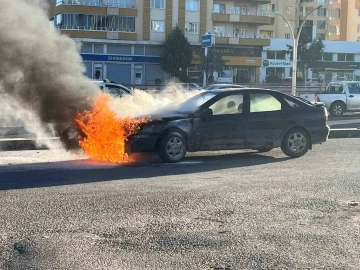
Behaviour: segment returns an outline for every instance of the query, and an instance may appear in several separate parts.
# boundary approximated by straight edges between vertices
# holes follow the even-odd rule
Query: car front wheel
[[[182,160],[185,156],[187,151],[187,147],[186,140],[180,133],[176,132],[172,132],[167,134],[160,140],[160,142],[158,148],[158,153],[162,161],[172,163],[178,162]]]
[[[285,154],[290,157],[297,158],[302,156],[305,155],[308,151],[310,147],[310,138],[307,132],[304,130],[300,128],[296,128],[291,130],[285,135],[285,136],[283,140],[281,148],[284,154]]]

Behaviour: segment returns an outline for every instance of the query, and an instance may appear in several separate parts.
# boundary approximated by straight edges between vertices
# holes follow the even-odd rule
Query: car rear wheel
[[[302,156],[306,154],[308,151],[310,147],[310,138],[308,134],[304,129],[299,128],[295,128],[291,130],[285,135],[285,136],[283,140],[281,148],[284,154],[285,154],[290,157],[297,158]]]
[[[167,134],[160,140],[160,142],[158,148],[158,153],[162,161],[172,163],[178,162],[182,160],[185,156],[187,151],[187,145],[186,140],[180,133],[176,132],[172,132]]]
[[[340,102],[336,102],[333,104],[332,105],[330,109],[330,112],[332,116],[339,116],[343,115],[345,108],[344,104]]]

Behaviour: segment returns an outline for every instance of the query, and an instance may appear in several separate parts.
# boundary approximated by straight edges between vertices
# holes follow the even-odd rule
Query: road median
[[[49,149],[50,144],[52,148],[61,148],[61,144],[59,138],[60,137],[55,137],[33,138],[24,136],[17,138],[0,138],[0,151],[23,150],[32,150]],[[329,139],[344,138],[360,138],[360,129],[356,128],[349,128],[345,129],[330,129]]]

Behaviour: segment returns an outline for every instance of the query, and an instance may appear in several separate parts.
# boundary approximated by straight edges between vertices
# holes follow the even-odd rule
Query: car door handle
[[[352,98],[355,96],[351,95],[348,97]]]

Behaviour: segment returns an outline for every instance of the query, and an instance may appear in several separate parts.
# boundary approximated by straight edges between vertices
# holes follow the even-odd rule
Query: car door
[[[246,119],[246,148],[255,149],[263,147],[273,147],[275,142],[278,142],[282,135],[286,131],[293,121],[293,116],[289,109],[289,105],[274,92],[265,92],[251,91],[249,94],[249,103],[250,101],[249,113]]]
[[[360,110],[360,84],[357,82],[353,82],[355,83],[348,83],[347,100],[347,109],[350,110]]]
[[[207,105],[207,106],[202,109],[205,113],[194,119],[193,131],[194,139],[193,147],[197,150],[221,150],[240,149],[244,147],[245,143],[245,117],[243,113],[244,99],[243,93],[239,94],[232,94],[224,96],[216,101]]]

